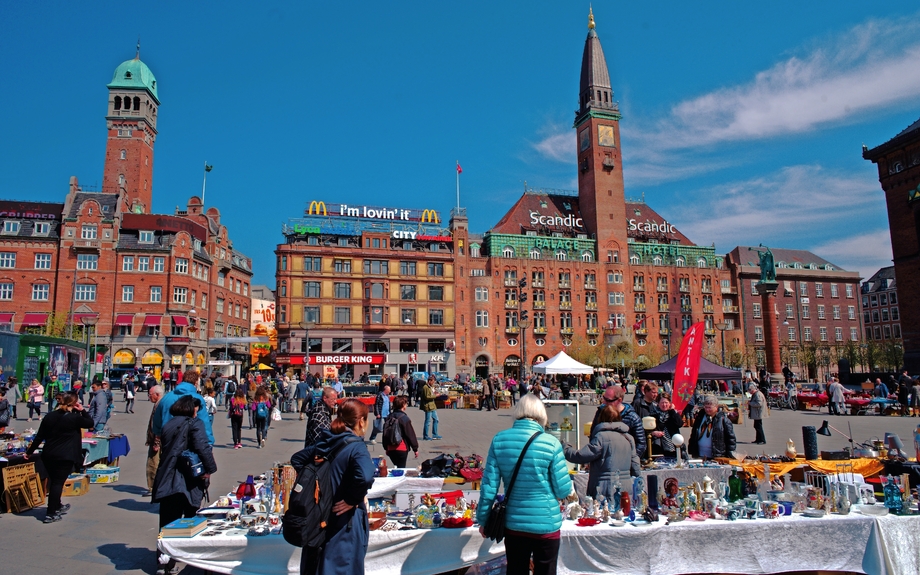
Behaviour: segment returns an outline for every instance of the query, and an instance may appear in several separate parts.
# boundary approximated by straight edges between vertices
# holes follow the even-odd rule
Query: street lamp
[[[528,360],[526,349],[526,330],[530,327],[531,323],[530,320],[524,319],[517,322],[520,329],[520,333],[522,352],[521,374],[520,379],[522,381],[526,380],[526,364]]]
[[[99,318],[98,314],[85,314],[80,317],[81,323],[85,326],[86,340],[86,383],[90,382],[92,377],[90,359],[90,328],[97,324]]]
[[[722,365],[726,366],[725,359],[724,331],[728,328],[728,324],[725,320],[715,323],[715,327],[720,331],[721,339],[721,351]]]
[[[299,325],[304,332],[301,346],[302,350],[305,354],[304,363],[304,370],[308,372],[309,370],[309,355],[310,351],[309,334],[309,330],[316,326],[315,322],[311,321],[300,321]]]

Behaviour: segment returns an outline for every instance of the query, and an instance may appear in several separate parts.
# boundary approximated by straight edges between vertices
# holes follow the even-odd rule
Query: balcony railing
[[[737,288],[733,287],[721,287],[720,290],[722,294],[737,294]]]
[[[705,335],[715,335],[716,330],[713,328],[708,328],[704,330]]]
[[[635,334],[638,335],[647,335],[648,333],[648,329],[646,328],[640,328],[635,330]]]
[[[588,281],[586,282],[585,283],[585,289],[590,290],[596,290],[597,286],[596,282]]]
[[[658,311],[661,312],[668,312],[669,310],[669,305],[667,304],[659,304],[658,307]]]
[[[683,305],[682,303],[681,308],[681,312],[692,312],[692,306],[690,305]]]
[[[666,293],[669,291],[668,286],[669,285],[663,284],[659,284],[656,286],[657,292]]]
[[[518,326],[506,326],[505,328],[505,332],[508,333],[515,334],[519,333],[520,330]]]
[[[571,281],[567,280],[560,280],[559,283],[559,288],[571,288]]]
[[[690,286],[686,284],[681,284],[679,287],[679,292],[684,293],[690,293]]]
[[[574,334],[574,328],[570,327],[564,327],[560,329],[560,332],[565,335],[570,335]]]
[[[723,306],[723,313],[730,313],[735,314],[739,313],[739,307],[737,306]]]
[[[507,276],[504,280],[504,286],[510,287],[514,287],[518,286],[518,282],[517,278],[507,278]]]
[[[599,328],[595,327],[590,327],[585,331],[590,335],[595,335],[599,334]]]
[[[713,305],[704,305],[703,308],[704,313],[713,313],[714,309]]]
[[[518,306],[518,301],[516,300],[504,300],[504,305],[505,309],[516,309]]]
[[[644,303],[635,303],[634,307],[635,311],[646,311],[646,304]]]
[[[559,309],[562,310],[571,310],[572,308],[572,302],[570,301],[563,301],[559,302]]]
[[[585,304],[586,310],[597,310],[598,306],[597,302],[586,302]]]
[[[538,301],[533,301],[533,308],[536,309],[544,309],[546,308],[546,304],[545,300],[542,300]]]
[[[665,327],[659,329],[659,334],[662,335],[670,335],[670,329]]]
[[[712,286],[710,285],[705,285],[705,284],[701,286],[701,292],[711,294],[712,292]]]
[[[633,287],[633,291],[644,292],[645,288],[644,284],[634,284]]]
[[[546,334],[547,332],[547,328],[545,327],[534,327],[533,330],[535,334]]]
[[[544,288],[545,286],[545,282],[541,279],[539,280],[533,280],[531,283],[532,287],[537,288]]]

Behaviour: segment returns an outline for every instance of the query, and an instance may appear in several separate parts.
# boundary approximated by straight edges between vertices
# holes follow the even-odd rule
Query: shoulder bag
[[[177,461],[177,467],[187,478],[191,479],[200,477],[205,474],[204,466],[197,452],[190,449],[186,449],[179,454]],[[187,437],[186,442],[188,448],[188,439],[190,435],[191,419],[188,419],[185,426],[185,433]]]
[[[510,480],[505,489],[504,497],[498,495],[492,505],[488,518],[484,527],[485,536],[497,543],[502,541],[504,537],[506,508],[514,484],[524,457],[528,449],[533,442],[542,432],[538,431],[532,435],[526,444],[521,453],[515,467]]]

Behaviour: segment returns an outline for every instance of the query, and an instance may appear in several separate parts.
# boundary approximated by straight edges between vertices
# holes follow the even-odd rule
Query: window
[[[400,288],[400,300],[416,300],[416,285],[401,285]]]
[[[349,299],[351,296],[351,283],[343,282],[335,282],[334,285],[334,297],[338,299]]]
[[[350,314],[352,309],[348,307],[334,307],[334,323],[339,324],[347,324],[351,323]]]
[[[625,305],[625,294],[622,292],[609,292],[608,295],[608,303],[611,305]]]
[[[838,284],[832,283],[830,284],[831,296],[831,297],[836,298],[839,296],[838,291]]]
[[[489,327],[489,319],[488,312],[483,310],[477,310],[476,313],[476,327],[485,328]],[[13,284],[8,284],[11,286]]]
[[[513,258],[515,257],[515,253],[513,248],[509,246],[505,246],[502,250],[502,257],[507,258]]]
[[[474,292],[475,296],[474,297],[475,301],[488,301],[489,297],[489,293],[488,288],[484,287],[476,287]]]
[[[225,286],[225,283],[226,273],[222,271],[219,271],[217,275],[217,282],[218,286],[223,287]]]
[[[848,319],[852,320],[856,320],[856,315],[855,306],[848,306]],[[893,316],[897,308],[892,308]]]
[[[895,305],[898,303],[897,300],[897,296],[895,292],[893,292],[889,294],[889,301],[891,305]]]
[[[197,291],[195,290],[191,290],[190,297],[190,302],[189,300],[190,305],[194,308],[196,305],[197,295]]]
[[[118,327],[118,335],[123,337],[132,335],[132,325],[122,325]]]
[[[322,272],[322,257],[304,257],[304,271],[311,271]]]
[[[175,262],[175,273],[188,274],[188,268],[189,260],[185,258],[177,258]]]
[[[892,307],[890,311],[891,311],[891,320],[894,321],[899,321],[899,311],[897,307]]]
[[[882,308],[881,311],[881,321],[885,322],[889,321],[889,312],[888,308]]]
[[[235,304],[234,309],[234,316],[238,318],[240,317],[241,313],[241,308],[240,304]]]
[[[92,240],[97,239],[97,225],[82,225],[81,232],[81,239],[87,239]]]
[[[3,229],[4,233],[18,233],[20,229],[20,221],[4,221],[4,225]]]
[[[429,325],[444,325],[444,309],[429,309]]]
[[[279,257],[279,264],[278,266],[281,271],[287,270],[287,255],[283,255]]]
[[[388,260],[364,260],[363,268],[365,274],[382,275],[388,275]],[[335,260],[339,262],[344,260]],[[349,271],[350,269],[350,260],[349,262]]]
[[[885,325],[883,326],[884,334],[884,339],[891,339],[892,335],[890,326],[889,325]]]
[[[835,327],[835,341],[843,341],[843,329],[839,327]]]
[[[149,271],[149,257],[139,257],[137,264],[137,270],[143,272]]]
[[[222,298],[217,298],[216,301],[216,312],[219,313],[223,313],[224,311],[224,306],[225,300]]]
[[[406,261],[400,261],[400,275],[416,276],[416,262]]]
[[[283,284],[278,287],[279,295],[281,297],[287,297],[287,286]]]
[[[612,283],[623,284],[623,274],[620,272],[609,272],[608,275],[608,280],[607,278],[608,283]]]
[[[529,258],[534,260],[541,259],[541,251],[537,248],[534,247],[529,250]]]
[[[897,339],[899,339],[902,337],[901,333],[901,329],[899,324],[894,324],[892,327],[893,333],[893,337]]]
[[[839,305],[835,305],[832,307],[833,319],[837,320],[841,319],[841,312],[840,307]]]
[[[879,304],[883,306],[887,306],[888,304],[888,299],[887,294],[883,293],[879,295]]]
[[[134,271],[134,256],[123,256],[123,271]]]
[[[812,339],[812,332],[810,327],[807,326],[803,328],[803,340],[806,341],[811,341]]]
[[[870,302],[872,307],[876,307],[878,304],[878,299],[877,295],[873,294],[874,295],[870,295]]]
[[[0,300],[8,301],[13,299],[13,283],[5,283],[0,283]]]
[[[815,296],[818,297],[823,297],[823,283],[815,283]]]
[[[208,294],[202,293],[201,298],[201,306],[203,309],[207,309]]]
[[[134,302],[134,286],[126,285],[122,287],[122,302]]]
[[[309,298],[320,298],[320,282],[310,281],[312,282],[304,282],[304,297]]]
[[[370,284],[370,288],[365,287],[365,298],[371,297],[369,298],[382,299],[384,296],[384,283],[375,282]]]
[[[416,324],[416,319],[417,315],[415,309],[401,309],[401,323],[407,325],[412,325]]]
[[[304,306],[304,321],[308,322],[317,323],[319,322],[319,307],[313,306]]]
[[[163,272],[165,269],[165,257],[154,257],[154,267],[153,272]]]
[[[851,284],[847,284],[845,285],[845,289],[846,297],[849,298],[853,298],[853,285]]]
[[[245,282],[243,284],[243,294],[244,296],[248,296],[249,294],[249,284]]]
[[[428,286],[428,297],[429,301],[444,301],[444,286]]]
[[[564,249],[560,249],[555,252],[554,257],[556,260],[561,261],[566,261],[567,259],[567,253]]]
[[[788,331],[788,337],[789,341],[796,341],[796,337],[795,328],[789,326]]]
[[[809,296],[808,295],[808,287],[806,282],[800,282],[799,284],[800,292],[800,296],[805,297]]]
[[[77,261],[77,270],[96,270],[98,267],[98,255],[94,254],[78,254]]]
[[[751,284],[751,295],[755,296],[759,295],[759,293],[757,289],[756,282],[752,280],[750,286]]]
[[[51,260],[52,258],[51,254],[42,254],[38,253],[40,254],[35,254],[35,269],[51,269]]]
[[[810,317],[810,313],[809,306],[808,304],[802,304],[801,307],[801,315],[803,319],[807,319]]]
[[[339,237],[337,241],[337,245],[340,247],[348,247],[349,245],[349,238],[345,237]]]
[[[184,287],[174,287],[173,296],[173,303],[183,304],[187,303],[188,292],[188,288]]]
[[[428,263],[427,267],[428,269],[428,275],[431,276],[444,277],[444,263]]]
[[[337,273],[351,273],[352,261],[349,259],[334,259],[334,271]]]
[[[786,318],[794,318],[794,308],[793,304],[786,304]],[[819,308],[820,310],[820,305]]]
[[[44,236],[48,235],[50,232],[50,223],[45,223],[37,222],[33,224],[33,235],[37,235]]]
[[[145,244],[149,244],[153,243],[154,235],[153,231],[139,231],[139,243]]]
[[[0,252],[0,268],[6,268],[8,269],[15,268],[16,260],[16,253],[8,252]]]
[[[32,301],[46,301],[49,299],[50,291],[50,284],[32,284]]]
[[[850,337],[851,341],[857,341],[858,339],[858,333],[857,328],[853,327],[851,328],[850,329]]]
[[[215,327],[214,329],[215,337],[223,337],[224,333],[224,324],[221,322],[215,322]]]
[[[86,284],[77,284],[75,292],[75,301],[95,301],[96,297],[96,285]]]
[[[825,311],[825,306],[823,305],[818,305],[817,308],[818,319],[821,320],[825,319],[826,316]]]
[[[162,286],[151,286],[150,291],[150,303],[158,303],[162,301]]]

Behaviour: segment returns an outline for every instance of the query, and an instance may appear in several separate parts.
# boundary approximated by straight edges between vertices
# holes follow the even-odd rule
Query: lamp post
[[[304,369],[307,373],[309,370],[310,349],[309,336],[309,331],[315,326],[315,322],[311,321],[302,321],[298,323],[302,330],[304,330],[301,347],[305,355],[304,360]]]
[[[721,339],[721,356],[723,368],[726,365],[725,358],[724,331],[728,328],[728,324],[725,320],[715,323],[715,327],[720,331]]]
[[[526,351],[526,330],[530,327],[531,323],[529,320],[524,319],[517,322],[520,329],[520,334],[522,350],[522,359],[520,381],[526,381],[526,365],[528,361],[528,357]]]
[[[191,340],[193,340],[198,329],[197,324],[197,311],[194,309],[190,309],[187,315],[188,317],[188,324],[187,331],[189,334],[189,345],[186,349],[191,346]],[[165,368],[171,370],[171,357]],[[207,355],[206,353],[205,361],[207,362]],[[192,350],[193,356],[194,354],[194,350]],[[197,360],[193,357],[193,361]]]
[[[98,314],[88,314],[80,317],[80,321],[85,326],[86,344],[86,356],[85,360],[86,370],[86,382],[90,381],[92,377],[90,359],[90,328],[98,323]]]

